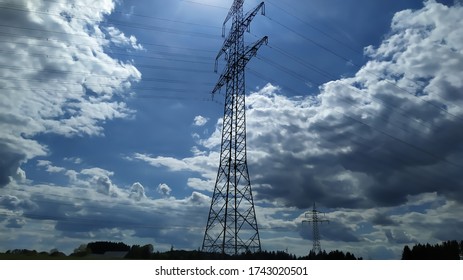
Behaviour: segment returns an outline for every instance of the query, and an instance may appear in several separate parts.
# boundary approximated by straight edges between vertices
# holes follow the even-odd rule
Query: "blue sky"
[[[156,250],[200,248],[218,164],[223,94],[210,95],[219,75],[213,71],[215,58],[222,44],[222,23],[233,1],[193,0],[123,1],[5,0],[0,2],[0,89],[0,252],[17,247],[48,251],[54,247],[69,253],[81,244],[97,240],[123,241],[128,244],[153,244]],[[311,248],[311,230],[301,221],[315,201],[331,222],[320,227],[322,249],[350,251],[367,259],[399,258],[403,245],[461,239],[463,226],[459,213],[463,210],[461,125],[463,121],[462,98],[463,51],[462,8],[460,1],[392,1],[342,0],[322,1],[266,0],[266,16],[257,15],[245,40],[249,44],[266,35],[270,41],[247,66],[248,162],[263,250],[286,250],[297,255],[305,255]],[[260,1],[245,1],[245,11],[255,7]],[[220,59],[219,72],[226,63]]]

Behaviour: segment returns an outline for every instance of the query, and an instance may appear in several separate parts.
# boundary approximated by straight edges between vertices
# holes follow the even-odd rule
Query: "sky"
[[[172,248],[194,250],[201,247],[219,162],[221,119],[223,114],[224,90],[212,96],[211,92],[226,62],[219,58],[218,73],[214,72],[215,58],[222,45],[222,24],[232,4],[232,0],[100,0],[0,0],[0,251],[21,248],[49,251],[55,248],[70,254],[81,244],[99,240],[123,242],[127,244],[152,244],[157,252]],[[307,255],[312,246],[311,226],[301,222],[314,203],[330,222],[320,225],[321,249],[348,251],[366,259],[399,259],[404,245],[460,239],[463,235],[463,129],[463,28],[463,6],[461,1],[266,0],[265,15],[257,15],[244,39],[248,45],[268,35],[269,41],[246,66],[247,143],[248,163],[262,247],[266,250],[285,250],[299,256]],[[244,5],[246,12],[261,2],[248,0]]]

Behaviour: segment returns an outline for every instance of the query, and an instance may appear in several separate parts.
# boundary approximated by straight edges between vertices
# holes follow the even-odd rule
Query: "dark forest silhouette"
[[[0,254],[1,259],[93,259],[142,259],[165,260],[219,260],[223,259],[232,260],[361,260],[362,258],[357,258],[354,254],[337,250],[329,252],[323,251],[317,254],[310,252],[307,256],[299,257],[284,251],[265,251],[254,253],[244,253],[240,255],[233,256],[214,253],[208,253],[197,250],[174,250],[173,246],[170,251],[163,252],[154,252],[154,248],[152,244],[130,246],[121,242],[97,241],[82,245],[77,248],[69,256],[55,249],[48,252],[37,252],[36,250],[22,249],[9,250]],[[459,260],[463,255],[463,240],[459,242],[455,240],[452,240],[433,245],[428,244],[416,244],[411,248],[407,245],[404,246],[401,258],[403,260]]]
[[[129,259],[177,260],[277,260],[356,260],[357,258],[349,252],[345,253],[337,250],[328,253],[323,251],[317,254],[310,253],[302,258],[284,251],[265,251],[253,253],[245,253],[233,256],[216,253],[208,253],[197,250],[190,251],[184,250],[174,250],[173,246],[170,251],[163,252],[154,252],[154,247],[150,243],[142,246],[138,245],[129,246],[121,242],[98,241],[82,245],[77,248],[68,256],[60,252],[55,249],[49,252],[38,252],[34,250],[21,249],[9,250],[1,255],[3,259],[63,259],[67,258],[76,259],[118,259],[122,258]]]
[[[404,248],[402,254],[402,260],[460,260],[463,253],[463,240],[459,242],[455,240],[450,241],[445,241],[440,244],[430,245],[429,243],[425,244],[417,244],[412,247],[412,250],[407,244]]]
[[[337,250],[328,253],[325,251],[323,251],[317,254],[312,251],[305,257],[300,258],[300,259],[307,260],[357,260],[357,259],[361,260],[363,258],[356,258],[355,255],[349,252],[344,253],[344,252]]]

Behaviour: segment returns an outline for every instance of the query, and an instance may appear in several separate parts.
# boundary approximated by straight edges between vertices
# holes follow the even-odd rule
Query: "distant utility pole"
[[[313,210],[309,211],[310,212],[305,213],[305,216],[306,220],[303,220],[302,223],[312,223],[313,227],[313,247],[312,251],[316,254],[321,253],[320,237],[318,225],[319,223],[328,222],[329,224],[329,220],[322,218],[319,217],[319,214],[323,214],[324,217],[324,213],[316,210],[316,206],[314,202],[313,206]]]
[[[245,47],[244,40],[244,32],[249,31],[250,23],[260,10],[265,15],[265,6],[263,1],[256,8],[244,15],[243,10],[244,0],[235,0],[223,24],[223,37],[225,37],[225,25],[232,18],[232,26],[216,58],[216,64],[215,71],[217,72],[218,59],[224,54],[227,64],[216,85],[212,92],[214,94],[226,84],[226,88],[220,159],[219,166],[201,251],[235,255],[248,252],[257,252],[261,250],[260,240],[247,164],[246,141],[245,94],[245,66],[263,44],[267,44],[268,40],[267,35],[250,46]]]

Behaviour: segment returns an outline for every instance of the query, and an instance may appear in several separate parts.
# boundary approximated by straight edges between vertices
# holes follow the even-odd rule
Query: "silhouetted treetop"
[[[455,240],[450,241],[445,241],[440,244],[430,245],[429,243],[425,244],[415,244],[411,250],[408,245],[404,246],[402,254],[402,260],[459,260],[463,252],[463,241],[459,242]]]
[[[87,244],[87,248],[90,249],[91,252],[95,254],[104,254],[105,252],[124,251],[129,251],[131,247],[121,242],[115,243],[117,242],[103,241],[98,241],[96,242],[92,242]]]

